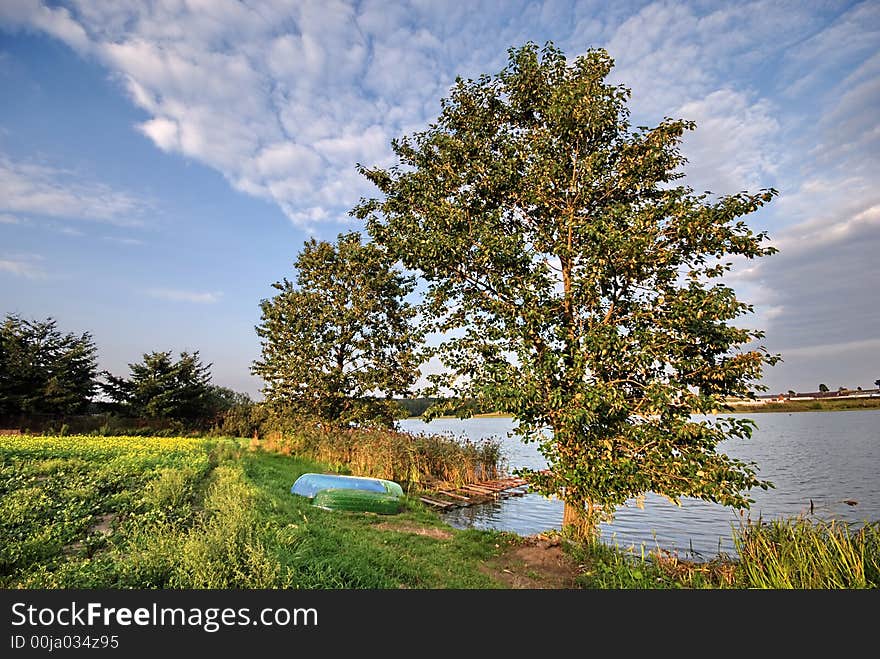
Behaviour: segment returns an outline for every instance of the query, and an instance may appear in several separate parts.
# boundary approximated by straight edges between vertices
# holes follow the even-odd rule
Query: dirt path
[[[582,569],[563,551],[559,538],[551,535],[540,534],[526,537],[519,543],[485,565],[484,572],[504,583],[511,589],[568,589],[577,587],[576,580]]]

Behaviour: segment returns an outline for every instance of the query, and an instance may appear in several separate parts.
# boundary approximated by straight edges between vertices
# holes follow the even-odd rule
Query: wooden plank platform
[[[423,502],[441,510],[467,506],[494,501],[512,496],[522,496],[525,492],[528,484],[524,479],[517,477],[503,477],[470,484],[455,488],[442,489],[430,492],[420,497]]]

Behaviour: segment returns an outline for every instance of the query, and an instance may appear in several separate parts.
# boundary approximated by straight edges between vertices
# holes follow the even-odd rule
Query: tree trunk
[[[564,530],[572,534],[575,539],[584,542],[593,542],[599,539],[599,512],[590,502],[577,502],[565,500],[564,504],[563,519],[562,525]]]

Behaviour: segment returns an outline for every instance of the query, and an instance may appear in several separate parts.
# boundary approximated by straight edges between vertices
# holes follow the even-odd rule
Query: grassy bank
[[[737,541],[742,560],[691,564],[663,554],[635,555],[607,545],[581,545],[553,535],[538,541],[500,532],[453,529],[413,496],[406,497],[403,513],[389,516],[326,511],[290,494],[290,486],[302,473],[329,470],[325,463],[250,446],[249,440],[225,439],[0,436],[0,588],[294,588],[327,589],[362,588],[481,589],[522,587],[607,588],[876,588],[880,582],[880,530],[876,525],[852,534],[844,527],[818,527],[804,520],[746,528]]]

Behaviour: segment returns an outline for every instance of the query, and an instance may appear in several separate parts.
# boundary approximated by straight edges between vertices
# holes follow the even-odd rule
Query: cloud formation
[[[50,276],[41,265],[43,259],[41,256],[32,254],[6,254],[0,256],[0,272],[7,273],[19,277],[30,279],[45,279]]]
[[[155,298],[176,302],[186,302],[198,304],[212,304],[218,302],[223,296],[223,292],[200,292],[176,289],[162,288],[154,288],[147,291],[148,295]]]
[[[74,172],[38,163],[17,161],[0,154],[0,210],[5,218],[20,219],[8,213],[20,213],[68,219],[83,219],[123,226],[137,226],[142,223],[141,216],[146,206],[143,201],[129,194],[115,190],[102,183],[84,180]]]

